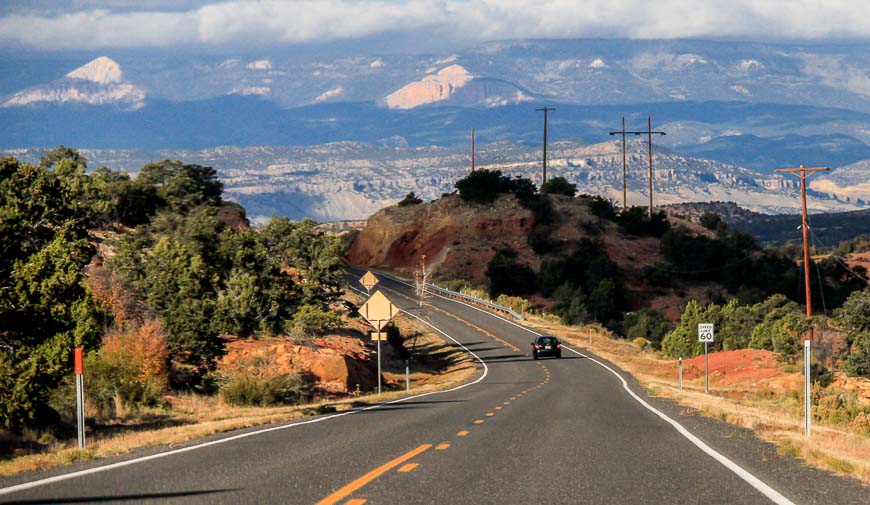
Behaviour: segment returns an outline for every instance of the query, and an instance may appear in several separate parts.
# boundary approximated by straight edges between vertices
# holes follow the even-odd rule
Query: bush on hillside
[[[502,294],[513,296],[527,295],[537,291],[537,278],[534,272],[528,265],[517,263],[517,252],[509,248],[503,248],[496,252],[488,264],[485,273],[489,283],[490,296],[494,298]]]
[[[293,315],[291,323],[291,334],[296,337],[303,339],[323,335],[335,330],[341,326],[341,319],[340,315],[332,311],[323,309],[317,306],[311,305],[304,305]]]
[[[577,185],[571,183],[563,177],[553,177],[541,186],[541,193],[564,195],[570,197],[574,197],[577,192]]]
[[[455,185],[460,197],[465,201],[477,203],[491,203],[500,195],[513,192],[514,185],[512,180],[500,171],[496,170],[478,170],[457,181]]]
[[[591,213],[599,218],[607,220],[614,220],[617,214],[615,202],[611,199],[605,198],[599,195],[582,195],[580,196],[586,199]]]
[[[622,232],[629,235],[660,237],[671,228],[666,214],[662,211],[654,212],[651,218],[646,208],[634,206],[622,211],[616,217],[616,221],[619,225]]]
[[[708,212],[704,212],[699,219],[699,224],[707,229],[721,234],[727,231],[727,226],[719,214]]]
[[[411,191],[404,198],[396,204],[400,207],[418,205],[422,203],[422,199],[416,196],[415,192]]]

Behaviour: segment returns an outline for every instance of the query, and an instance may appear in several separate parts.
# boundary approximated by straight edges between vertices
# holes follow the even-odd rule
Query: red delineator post
[[[74,370],[75,378],[76,400],[77,425],[78,441],[78,447],[82,450],[85,446],[84,404],[83,377],[83,349],[79,347],[74,349]]]
[[[74,348],[74,373],[77,375],[83,375],[83,348]]]

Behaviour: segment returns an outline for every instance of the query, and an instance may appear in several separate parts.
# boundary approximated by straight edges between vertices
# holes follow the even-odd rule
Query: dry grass
[[[235,407],[224,402],[219,396],[182,395],[173,398],[171,409],[143,412],[134,419],[109,426],[106,430],[89,435],[86,450],[75,449],[75,442],[54,443],[43,453],[20,456],[0,462],[0,476],[8,476],[26,472],[48,469],[76,462],[126,453],[137,448],[156,446],[168,446],[211,435],[249,427],[281,423],[309,416],[344,410],[399,399],[403,397],[447,389],[468,381],[478,373],[474,361],[462,351],[444,341],[420,324],[406,319],[397,321],[404,334],[418,332],[417,347],[433,357],[426,365],[416,366],[411,374],[411,393],[396,390],[333,401],[301,405],[274,407]],[[404,369],[386,367],[384,374],[388,382],[404,384]]]
[[[641,351],[629,341],[610,337],[599,331],[569,327],[533,316],[528,323],[544,331],[557,335],[572,345],[589,349],[596,354],[616,364],[634,376],[647,390],[650,395],[669,398],[688,408],[684,413],[689,416],[698,413],[753,430],[761,438],[776,444],[781,455],[797,457],[813,466],[859,479],[870,485],[870,437],[843,426],[836,426],[814,422],[812,437],[805,437],[801,400],[785,391],[754,391],[750,389],[736,391],[732,388],[717,388],[715,377],[711,376],[711,394],[704,393],[704,377],[690,381],[684,380],[683,392],[679,390],[675,360],[664,359],[655,353]],[[593,336],[591,348],[588,339],[589,333]]]

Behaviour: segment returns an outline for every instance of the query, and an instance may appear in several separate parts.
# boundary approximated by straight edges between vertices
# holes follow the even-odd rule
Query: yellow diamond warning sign
[[[390,320],[399,312],[397,307],[378,289],[360,308],[359,312],[370,324],[378,330],[382,330]]]
[[[371,271],[367,271],[359,280],[360,284],[364,286],[368,291],[373,287],[378,284],[379,280]]]

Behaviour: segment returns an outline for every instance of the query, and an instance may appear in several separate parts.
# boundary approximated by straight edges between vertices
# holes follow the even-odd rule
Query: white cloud
[[[266,45],[317,42],[357,38],[393,32],[447,33],[459,41],[473,41],[537,37],[615,37],[638,38],[735,37],[770,39],[867,39],[870,35],[870,2],[845,0],[710,0],[700,3],[694,0],[661,0],[655,3],[644,0],[546,0],[409,0],[402,2],[383,0],[276,0],[250,1],[236,0],[196,6],[183,10],[170,10],[163,1],[138,11],[82,8],[60,15],[40,15],[29,9],[15,10],[0,19],[0,44],[42,49],[82,49],[171,46],[182,44],[217,46],[233,44]],[[112,5],[111,1],[83,5]]]

